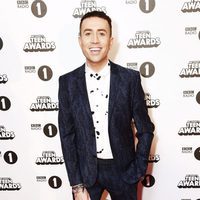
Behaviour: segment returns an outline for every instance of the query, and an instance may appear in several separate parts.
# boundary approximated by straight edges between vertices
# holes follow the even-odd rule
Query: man
[[[108,54],[113,42],[112,33],[112,26],[110,17],[103,12],[98,11],[94,11],[84,15],[81,20],[80,27],[79,43],[86,60],[85,64],[71,72],[60,77],[59,82],[59,125],[62,148],[69,179],[71,185],[75,200],[100,200],[102,194],[105,189],[109,192],[112,200],[137,200],[137,183],[145,174],[148,162],[148,158],[153,137],[154,126],[149,117],[144,98],[144,93],[141,84],[139,72],[121,67],[109,60]],[[133,119],[137,130],[138,143],[135,151],[135,141],[131,126]]]

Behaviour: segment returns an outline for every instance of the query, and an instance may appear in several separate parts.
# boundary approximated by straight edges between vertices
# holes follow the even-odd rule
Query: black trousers
[[[98,159],[98,176],[95,184],[91,187],[87,188],[88,193],[89,192],[91,200],[100,200],[104,190],[108,191],[110,195],[112,200],[137,200],[137,183],[135,184],[129,184],[125,182],[121,179],[120,174],[113,160],[110,160]]]

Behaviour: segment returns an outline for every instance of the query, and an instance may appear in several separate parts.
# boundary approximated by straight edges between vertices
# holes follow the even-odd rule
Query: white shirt
[[[92,70],[91,68],[86,65],[85,70],[86,82],[88,95],[92,114],[93,122],[95,129],[96,146],[97,152],[97,156],[98,158],[107,159],[112,159],[113,157],[110,144],[108,129],[108,105],[109,101],[110,79],[110,67],[108,63],[101,71],[97,73]]]

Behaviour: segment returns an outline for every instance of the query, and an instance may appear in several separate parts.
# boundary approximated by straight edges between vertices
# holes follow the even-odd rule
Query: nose
[[[92,37],[92,43],[98,43],[99,41],[99,39],[98,34],[94,33]]]

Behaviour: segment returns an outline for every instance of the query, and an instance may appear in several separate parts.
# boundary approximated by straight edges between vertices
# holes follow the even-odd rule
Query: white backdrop
[[[113,19],[114,45],[110,53],[111,59],[115,62],[127,67],[140,71],[151,117],[156,127],[147,174],[145,181],[139,184],[139,199],[158,200],[199,200],[200,177],[200,146],[199,142],[200,132],[200,90],[199,86],[200,68],[200,28],[199,24],[200,16],[200,1],[178,0],[159,1],[153,0],[89,0],[85,1],[77,0],[73,1],[65,0],[50,1],[32,0],[9,0],[1,2],[0,7],[0,139],[0,200],[16,200],[40,200],[44,199],[53,200],[71,200],[71,189],[69,185],[61,151],[57,120],[57,109],[58,77],[82,65],[85,60],[79,47],[78,42],[79,23],[81,14],[94,9],[104,10]],[[104,194],[104,199],[111,199]]]

